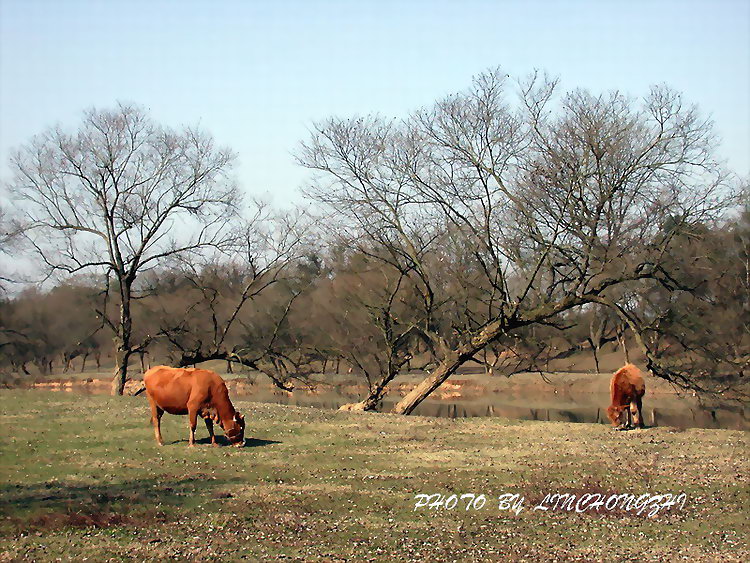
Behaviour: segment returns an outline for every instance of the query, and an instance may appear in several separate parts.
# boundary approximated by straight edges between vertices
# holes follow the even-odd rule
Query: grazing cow
[[[635,424],[643,429],[642,398],[645,393],[645,383],[641,372],[635,365],[628,363],[613,374],[610,385],[611,397],[611,404],[606,411],[613,425],[618,429],[632,428]],[[627,413],[627,422],[623,422],[623,413]]]
[[[227,388],[222,378],[212,371],[192,368],[173,368],[165,366],[158,366],[148,370],[144,375],[144,383],[151,409],[156,440],[159,445],[163,445],[160,429],[160,420],[164,412],[176,415],[188,415],[190,431],[189,446],[195,446],[195,432],[198,416],[203,417],[213,445],[217,445],[213,430],[213,422],[219,422],[231,444],[238,447],[244,446],[244,435],[245,423],[244,418],[233,406],[230,400]]]

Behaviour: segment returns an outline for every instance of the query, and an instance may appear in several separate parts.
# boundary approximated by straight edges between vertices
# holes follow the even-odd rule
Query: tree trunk
[[[145,356],[148,353],[142,350],[140,351],[139,352],[140,362],[142,373],[145,373],[147,370],[147,364],[145,360]]]
[[[131,352],[120,345],[118,345],[115,354],[115,358],[116,362],[115,367],[115,373],[112,386],[112,395],[123,395],[125,385],[127,378],[129,359]]]
[[[360,402],[354,403],[349,403],[341,406],[338,410],[343,411],[372,411],[377,410],[385,394],[387,386],[395,377],[398,373],[398,370],[395,373],[383,376],[379,382],[371,390],[368,396]]]
[[[627,342],[624,330],[620,335],[619,337],[620,343],[625,359],[625,363],[630,363],[629,352],[627,346]]]
[[[595,363],[595,367],[596,373],[598,376],[601,372],[600,371],[600,367],[598,355],[599,347],[595,345],[594,344],[594,343],[590,341],[593,356]]]
[[[131,293],[130,282],[125,280],[120,282],[120,293],[121,301],[120,312],[119,333],[115,338],[115,372],[112,385],[112,395],[123,395],[125,385],[127,378],[129,359],[132,352],[131,346],[132,326],[132,318],[130,308],[130,301]]]
[[[510,329],[502,321],[496,320],[487,325],[467,343],[447,353],[435,369],[394,407],[393,412],[397,414],[409,414],[425,399],[456,371],[459,367],[474,357],[476,353],[483,349],[504,331]]]
[[[259,371],[269,377],[274,385],[282,390],[290,392],[294,390],[294,385],[286,380],[284,376],[285,372],[282,364],[274,363],[274,369],[282,375],[277,375],[268,369],[264,369],[253,360],[249,360],[235,353],[229,352],[225,350],[215,350],[207,352],[199,351],[183,352],[179,360],[176,361],[176,367],[196,366],[196,364],[212,360],[224,360],[228,362],[235,362],[244,367]]]
[[[394,413],[408,415],[425,399],[447,379],[464,363],[472,356],[466,357],[452,350],[425,379],[421,382],[409,393],[397,403],[393,410]]]

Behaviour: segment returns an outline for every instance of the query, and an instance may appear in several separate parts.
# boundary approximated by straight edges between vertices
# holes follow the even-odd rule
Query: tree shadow
[[[211,496],[219,488],[228,484],[239,483],[240,479],[216,479],[211,476],[201,474],[186,478],[165,477],[100,484],[74,484],[63,482],[54,482],[27,484],[0,484],[0,515],[6,524],[17,530],[29,530],[69,527],[105,527],[113,525],[130,524],[134,525],[171,520],[174,508],[198,504]]]

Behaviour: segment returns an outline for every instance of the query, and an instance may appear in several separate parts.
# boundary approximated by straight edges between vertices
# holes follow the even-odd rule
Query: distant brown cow
[[[645,383],[641,372],[634,364],[627,364],[613,374],[610,385],[611,397],[611,404],[607,410],[608,417],[612,421],[612,425],[620,429],[631,428],[636,424],[643,429],[642,398],[645,393]],[[627,422],[623,423],[622,419],[625,411]]]
[[[222,378],[212,371],[192,368],[173,368],[165,366],[158,366],[148,370],[144,376],[144,382],[151,409],[156,440],[159,445],[163,445],[160,429],[160,421],[164,412],[176,415],[188,415],[190,431],[189,446],[195,446],[195,431],[199,414],[203,418],[211,438],[212,445],[217,445],[213,430],[213,421],[220,424],[230,442],[235,446],[240,447],[244,446],[244,434],[245,424],[244,417],[232,407],[227,388]]]

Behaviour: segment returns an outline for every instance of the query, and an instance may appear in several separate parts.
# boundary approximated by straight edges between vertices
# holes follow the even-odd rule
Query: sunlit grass
[[[41,391],[2,391],[0,490],[0,559],[160,559],[169,558],[218,559],[294,557],[304,559],[407,559],[447,560],[523,558],[534,560],[624,558],[671,560],[677,558],[747,560],[748,468],[748,434],[740,431],[649,429],[618,434],[601,425],[504,421],[500,419],[438,419],[345,413],[236,401],[247,417],[249,448],[208,447],[206,429],[198,427],[202,446],[188,449],[186,417],[163,417],[164,448],[155,444],[144,397],[85,396]],[[619,514],[535,512],[530,509],[549,492],[688,493],[685,510],[665,512],[653,519]],[[412,510],[416,493],[484,493],[489,499],[483,510]],[[526,509],[518,515],[498,510],[496,497],[505,491],[526,495]]]

